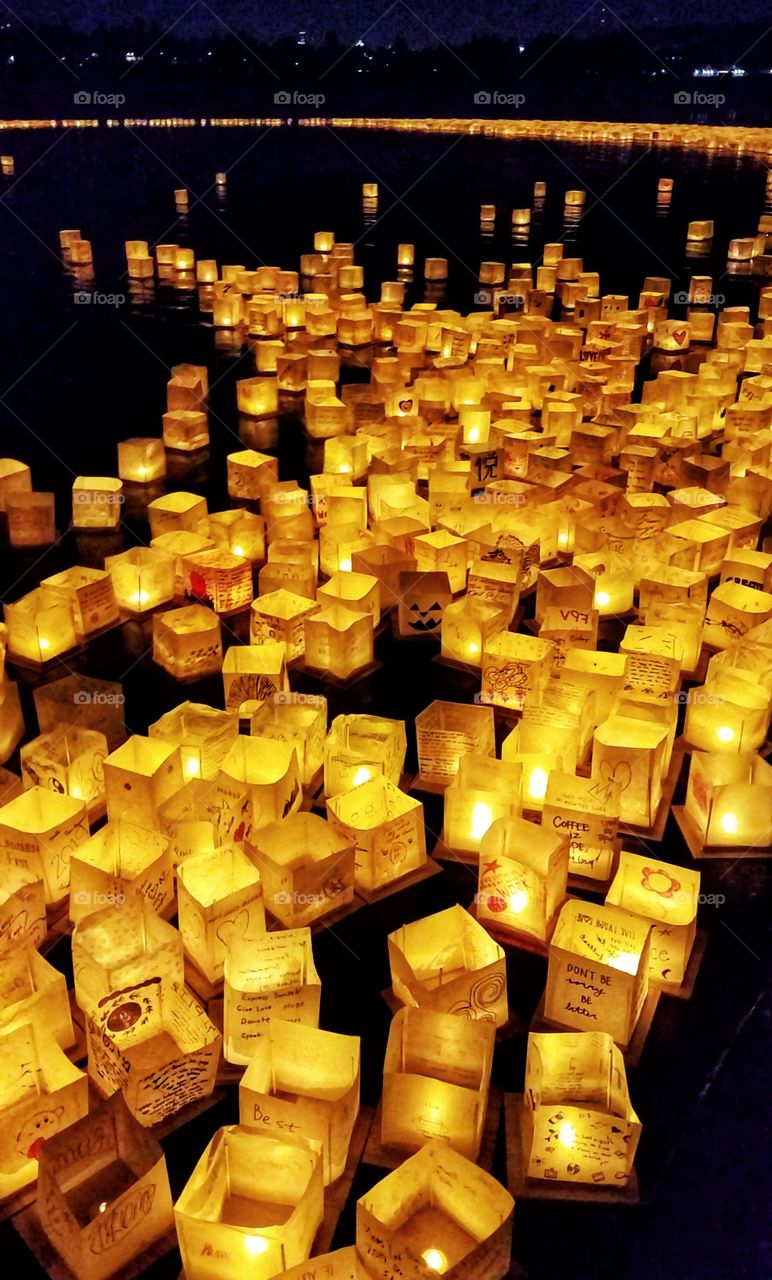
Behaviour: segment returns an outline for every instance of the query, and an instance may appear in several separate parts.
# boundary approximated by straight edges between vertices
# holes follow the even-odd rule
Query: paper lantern
[[[70,859],[75,850],[88,839],[89,831],[85,804],[81,801],[40,786],[34,786],[0,808],[0,856],[4,859],[12,858],[15,865],[44,882],[46,904],[58,904],[66,897],[70,882]]]
[[[265,1034],[255,1044],[254,1051],[239,1085],[239,1118],[242,1125],[262,1133],[287,1130],[321,1147],[324,1185],[337,1180],[344,1172],[352,1133],[359,1108],[360,1037],[340,1035],[294,1022],[271,1019]]]
[[[688,784],[685,804],[686,812],[695,825],[702,843],[707,847],[764,848],[772,844],[772,766],[753,752],[742,752],[734,754],[694,751],[691,756]]]
[[[218,1129],[202,1155],[174,1207],[176,1225],[186,1280],[242,1280],[247,1271],[251,1280],[266,1280],[307,1259],[323,1215],[322,1156],[316,1147],[293,1135],[270,1136],[238,1124]]]
[[[3,849],[0,859],[0,953],[5,953],[18,946],[31,945],[38,948],[45,939],[47,930],[45,903],[45,886],[40,872],[15,863],[12,852]],[[14,798],[13,792],[10,788],[1,792],[5,804]]]
[[[565,616],[573,618],[576,613],[587,614],[593,609],[594,585],[592,574],[578,566],[539,570],[536,590],[535,617],[538,622],[542,623],[549,608],[556,608],[562,610]]]
[[[464,754],[459,759],[457,772],[444,792],[444,842],[451,850],[475,854],[480,846],[480,841],[492,823],[499,818],[520,815],[520,781],[521,771],[519,766],[482,755]]]
[[[228,455],[227,460],[228,492],[230,497],[243,500],[259,500],[266,488],[278,481],[278,466],[276,458],[263,454],[251,449],[246,449]]]
[[[204,704],[189,702],[183,702],[148,727],[148,737],[163,740],[179,747],[183,779],[215,777],[239,730],[237,715],[229,710],[221,711]]]
[[[123,553],[105,558],[105,566],[109,573],[116,599],[120,608],[132,614],[143,614],[172,599],[175,587],[173,567],[167,558],[152,548],[136,547]]]
[[[367,1275],[375,1280],[392,1280],[401,1274],[423,1280],[439,1273],[453,1280],[502,1280],[510,1266],[513,1199],[500,1183],[443,1142],[431,1140],[357,1202],[356,1244]]]
[[[595,579],[594,595],[592,606],[602,618],[629,612],[633,607],[634,575],[631,564],[622,556],[601,553],[575,556],[574,564],[577,568],[588,571]]]
[[[325,747],[324,764],[324,795],[335,796],[381,775],[397,787],[403,770],[407,746],[404,722],[365,714],[340,715],[333,720]]]
[[[506,977],[503,951],[469,913],[458,905],[403,926],[388,937],[389,960],[394,994],[406,1005],[454,1014],[466,1018],[504,1025],[508,1017]]]
[[[445,606],[442,618],[441,638],[442,644],[441,652],[444,659],[474,667],[481,666],[484,644],[494,635],[507,628],[508,620],[504,611],[492,605],[487,605],[478,597],[467,594],[459,600]]]
[[[191,605],[154,615],[153,620],[153,660],[179,680],[192,680],[219,673],[222,665],[221,623],[214,611],[203,605]]]
[[[236,612],[250,605],[253,595],[252,569],[248,560],[225,549],[215,548],[183,557],[183,584],[185,597],[210,606],[219,614]]]
[[[424,264],[424,278],[428,281],[446,281],[448,274],[448,261],[444,258],[436,258],[430,257],[425,259]]]
[[[215,289],[215,295],[212,301],[212,323],[217,328],[231,329],[241,325],[244,319],[244,301],[242,295],[231,288],[226,292],[222,292],[218,297]]]
[[[209,514],[208,531],[218,547],[253,564],[265,559],[265,523],[262,517],[250,511],[239,509]]]
[[[769,723],[770,705],[767,690],[742,679],[733,679],[730,674],[720,673],[707,684],[692,688],[689,693],[683,731],[685,741],[691,746],[704,751],[733,754],[756,750],[764,743]]]
[[[355,612],[365,613],[369,612],[372,616],[373,626],[377,626],[381,616],[380,591],[378,578],[354,572],[343,572],[339,570],[331,576],[325,584],[317,589],[317,601],[324,605],[339,605],[344,606]]]
[[[17,683],[5,681],[0,683],[0,760],[5,761],[10,757],[24,734],[25,728]]]
[[[181,409],[166,412],[162,419],[162,433],[164,446],[168,449],[186,452],[191,452],[208,447],[210,438],[206,412],[199,410]]]
[[[258,377],[239,380],[236,384],[237,396],[237,407],[239,412],[250,417],[262,417],[276,414],[278,410],[278,382],[276,378]]]
[[[50,1034],[62,1049],[69,1049],[74,1043],[75,1039],[67,994],[67,985],[63,975],[38,953],[32,940],[14,943],[13,949],[4,953],[2,957],[4,987],[0,1011],[0,1028],[3,1032],[29,1024]]]
[[[495,742],[493,710],[488,707],[467,705],[443,701],[434,701],[416,717],[416,729],[419,771],[422,780],[446,787],[458,772],[460,759],[466,755],[495,756]]]
[[[612,716],[596,728],[593,742],[592,777],[597,784],[614,783],[620,786],[620,817],[622,821],[649,828],[654,823],[662,796],[663,780],[667,765],[667,730],[656,723],[649,723],[620,714]]]
[[[529,1178],[573,1185],[578,1183],[601,1187],[622,1188],[629,1182],[642,1126],[630,1104],[623,1056],[610,1035],[598,1032],[529,1034],[521,1122],[524,1170]]]
[[[265,928],[265,915],[260,875],[251,861],[238,845],[231,844],[187,857],[178,867],[179,926],[186,953],[211,983],[222,980],[226,955],[232,940],[262,933]]]
[[[417,870],[425,864],[426,854],[423,805],[403,792],[385,777],[379,775],[327,800],[328,816],[333,825],[355,844],[355,880],[357,885],[369,891],[378,890]]]
[[[68,605],[71,611],[77,639],[81,641],[119,620],[119,613],[111,577],[104,571],[77,566],[41,580],[41,587],[50,591]]]
[[[154,828],[159,806],[182,785],[183,779],[179,748],[170,743],[133,734],[104,760],[104,772],[108,814],[112,821],[123,818],[148,828]]]
[[[109,1097],[120,1089],[130,1113],[145,1127],[151,1127],[186,1106],[209,1096],[214,1088],[216,1069],[221,1047],[221,1036],[197,1002],[184,987],[174,984],[165,987],[154,977],[118,991],[101,1001],[96,1014],[86,1016],[89,1077],[104,1096]]]
[[[602,906],[570,899],[562,907],[550,945],[548,974],[544,1015],[549,1021],[573,1029],[601,1031],[607,1033],[623,1048],[629,1043],[648,991],[649,975],[650,924],[615,906]]]
[[[295,750],[302,786],[310,786],[323,766],[327,720],[327,703],[325,698],[308,694],[280,693],[271,699],[259,702],[251,711],[251,734],[258,737],[267,738],[286,743]]]
[[[111,477],[91,477],[77,476],[72,487],[72,511],[73,527],[80,529],[115,529],[121,524],[123,497],[123,485],[119,479]]]
[[[514,940],[525,935],[543,942],[548,941],[557,911],[565,899],[568,868],[568,843],[565,835],[513,816],[498,818],[486,831],[479,844],[479,888],[476,897],[477,919],[501,934],[510,935]]]
[[[104,815],[105,792],[103,770],[104,760],[108,753],[107,740],[103,734],[92,730],[64,726],[58,730],[43,734],[24,745],[21,750],[20,761],[24,787],[40,786],[60,794],[65,794],[85,803],[90,820]]]
[[[76,647],[77,638],[70,604],[51,588],[39,587],[15,601],[4,605],[4,615],[7,631],[9,656],[38,666]]]
[[[8,529],[8,540],[11,546],[24,547],[47,546],[56,540],[55,513],[55,497],[53,493],[19,491],[8,492],[5,497],[5,507]]]
[[[420,535],[414,539],[414,552],[417,570],[424,574],[434,571],[447,573],[452,593],[457,594],[466,588],[468,548],[467,541],[441,529],[434,532]]]
[[[6,511],[6,500],[9,493],[31,492],[32,488],[31,470],[27,464],[14,459],[0,458],[0,511]]]
[[[354,887],[354,842],[350,836],[314,814],[299,813],[252,833],[251,854],[260,872],[264,887],[267,910],[285,927],[294,928],[307,924],[352,903]]]
[[[619,815],[620,783],[602,783],[553,769],[549,774],[542,816],[542,827],[558,835],[567,837],[569,842],[568,873],[603,882],[611,876]]]
[[[543,687],[549,674],[553,650],[551,643],[536,637],[506,631],[502,631],[490,638],[483,648],[481,701],[501,707],[522,711],[527,698]]]
[[[236,783],[242,790],[246,802],[245,827],[242,833],[247,837],[258,828],[277,822],[299,808],[302,798],[297,755],[292,744],[269,739],[239,735],[223,761],[222,775]],[[243,838],[234,834],[235,839]]]
[[[390,1027],[385,1059],[381,1111],[381,1141],[384,1146],[411,1153],[433,1140],[442,1140],[471,1161],[478,1157],[486,1114],[495,1035],[494,1025],[418,1008],[402,1008],[395,1014]]]
[[[207,506],[206,499],[195,494],[176,491],[157,498],[148,504],[147,513],[152,539],[167,532],[182,531],[195,532],[207,515]]]
[[[415,259],[415,245],[406,243],[400,243],[397,247],[397,265],[402,268],[413,267]]]
[[[234,783],[231,788],[233,794],[228,802],[218,791],[222,777],[219,773],[214,780],[194,778],[187,782],[158,808],[158,829],[168,841],[170,858],[175,869],[184,860],[192,854],[211,851],[229,839],[242,820],[242,808],[247,803],[245,793]]]
[[[226,651],[222,669],[226,709],[236,711],[244,702],[269,700],[289,690],[285,659],[286,649],[282,642],[266,641],[260,644],[244,646],[232,646]]]
[[[172,1201],[164,1153],[159,1143],[134,1120],[119,1094],[46,1141],[41,1148],[38,1178],[39,1222],[44,1235],[77,1280],[105,1280],[138,1257],[173,1226]]]
[[[651,926],[649,949],[649,979],[653,982],[678,986],[683,982],[696,935],[696,924],[700,884],[700,872],[672,865],[655,858],[621,851],[617,872],[606,896],[606,904],[618,907],[638,917]]]
[[[88,1084],[86,1075],[71,1062],[50,1034],[28,1023],[0,1033],[0,1186],[0,1200],[5,1199],[35,1180],[38,1175],[38,1160],[42,1147],[58,1133],[73,1124],[88,1112]]]
[[[60,731],[64,725],[87,728],[104,734],[112,751],[125,739],[123,708],[125,701],[121,684],[75,673],[34,689],[35,710],[41,733]]]
[[[166,459],[163,440],[155,438],[131,438],[118,444],[118,475],[121,480],[144,484],[162,479],[166,474]]]
[[[310,928],[301,928],[246,937],[233,937],[225,958],[224,1017],[225,1039],[224,1054],[228,1062],[248,1065],[261,1038],[267,1035],[274,1020],[281,1019],[283,1023],[295,1023],[308,1027],[318,1027],[321,985],[314,963]]]
[[[75,994],[78,1005],[84,1012],[96,1015],[101,1001],[113,993],[153,978],[165,985],[183,983],[183,948],[181,936],[175,928],[160,918],[147,899],[137,893],[128,894],[124,903],[106,906],[83,917],[75,926],[72,937],[72,951]]]
[[[398,575],[397,623],[399,636],[427,639],[441,632],[444,611],[452,603],[452,594],[447,572],[421,572],[407,570]]]
[[[270,641],[282,643],[285,647],[286,661],[290,662],[304,655],[304,622],[306,617],[318,611],[319,605],[286,589],[281,588],[261,596],[252,602],[250,613],[250,644],[257,645]]]
[[[127,820],[111,820],[74,851],[71,858],[70,919],[74,922],[105,906],[122,906],[132,894],[139,892],[158,913],[167,912],[174,900],[174,880],[168,841],[157,832]]]
[[[313,614],[306,615],[304,622],[305,666],[324,672],[337,679],[347,680],[371,664],[373,660],[373,611],[363,612],[354,610],[338,604],[333,604]]]

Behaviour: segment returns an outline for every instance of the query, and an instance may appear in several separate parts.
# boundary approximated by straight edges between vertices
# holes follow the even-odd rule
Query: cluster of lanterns
[[[41,1230],[81,1280],[106,1278],[175,1226],[187,1280],[306,1275],[328,1187],[343,1175],[359,1110],[360,1038],[323,1029],[311,930],[427,872],[423,794],[441,794],[445,822],[437,853],[469,864],[477,879],[474,900],[402,925],[385,940],[396,1004],[384,1064],[379,1140],[398,1156],[396,1169],[357,1202],[355,1245],[323,1259],[326,1276],[502,1278],[510,1268],[513,1196],[479,1165],[497,1031],[508,1023],[506,952],[520,947],[549,957],[544,1006],[528,1040],[525,1086],[518,1108],[521,1183],[611,1191],[629,1186],[641,1126],[629,1099],[624,1058],[654,997],[682,992],[694,954],[701,875],[651,854],[688,754],[686,799],[677,816],[694,854],[772,846],[772,769],[763,756],[772,702],[772,553],[758,546],[772,503],[772,289],[761,289],[759,307],[705,311],[701,279],[685,321],[669,315],[670,280],[648,277],[638,299],[601,294],[597,275],[549,244],[541,267],[483,264],[493,307],[468,317],[430,301],[404,309],[404,280],[383,283],[380,302],[368,303],[352,246],[320,230],[299,271],[219,265],[177,245],[126,244],[129,274],[141,279],[188,273],[202,286],[214,327],[255,338],[255,372],[235,387],[247,438],[291,399],[322,459],[308,490],[279,477],[275,455],[247,446],[227,456],[228,510],[211,513],[200,494],[167,487],[173,455],[193,455],[209,443],[207,367],[174,367],[159,435],[119,443],[116,475],[75,478],[71,522],[82,538],[119,529],[126,493],[144,496],[149,544],[105,556],[103,568],[73,565],[6,606],[1,640],[0,759],[6,764],[21,741],[19,772],[0,775],[0,961],[7,997],[0,1013],[0,1194],[9,1198],[37,1179]],[[126,734],[121,685],[77,675],[40,684],[34,693],[39,735],[27,735],[12,667],[38,673],[114,625],[152,616],[153,660],[179,683],[222,678],[220,706],[184,698],[141,734]],[[327,697],[297,691],[298,672],[339,693],[371,672],[386,614],[397,643],[440,644],[439,659],[477,690],[469,700],[430,702],[415,719],[418,777],[406,780],[406,724],[374,713],[328,715]],[[174,1206],[154,1127],[210,1096],[224,1068],[239,1075],[239,1122],[216,1131]],[[0,460],[0,503],[13,547],[43,546],[54,538],[53,496],[35,491],[23,461]],[[72,1063],[74,1032],[64,979],[39,950],[53,927],[71,929],[75,1003],[85,1028],[87,1069]],[[370,383],[340,381],[341,352],[360,351]],[[90,242],[67,230],[61,244],[71,263],[90,263]],[[498,291],[522,292],[522,313],[499,313]],[[428,282],[445,279],[447,261],[432,257],[423,268]],[[396,265],[412,270],[414,246],[401,244]],[[88,1085],[105,1100],[90,1110]]]

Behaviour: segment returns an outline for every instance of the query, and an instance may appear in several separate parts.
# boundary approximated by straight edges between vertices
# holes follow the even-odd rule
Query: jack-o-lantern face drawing
[[[409,617],[408,624],[413,631],[433,631],[439,629],[442,623],[442,609],[440,604],[436,601],[423,608],[419,602],[415,601],[407,606]]]
[[[439,571],[424,573],[409,571],[400,574],[399,583],[400,600],[398,613],[399,631],[401,635],[438,635],[441,629],[444,609],[452,600],[447,573]]]

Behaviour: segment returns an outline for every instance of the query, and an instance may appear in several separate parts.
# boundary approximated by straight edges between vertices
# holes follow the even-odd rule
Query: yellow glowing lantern
[[[661,725],[619,714],[611,716],[596,728],[593,742],[592,779],[599,784],[610,782],[620,785],[620,816],[622,821],[648,828],[654,823],[661,799],[666,760],[668,730]]]
[[[444,787],[448,786],[458,771],[460,760],[467,755],[493,757],[495,753],[494,721],[492,707],[472,706],[446,701],[434,701],[415,718],[420,779]]]
[[[278,410],[278,383],[276,378],[256,377],[236,381],[238,411],[250,417],[260,417],[276,414]]]
[[[292,661],[304,654],[304,619],[319,610],[320,605],[283,587],[275,591],[262,595],[252,602],[250,613],[250,644],[255,645],[269,641],[280,642],[285,645],[287,663]]]
[[[542,815],[542,827],[569,839],[569,873],[602,882],[608,880],[612,870],[619,813],[619,784],[607,783],[599,784],[590,779],[554,770],[549,773]]]
[[[444,258],[429,257],[424,260],[424,278],[428,281],[443,281],[447,280],[448,272],[448,260]]]
[[[115,529],[120,525],[124,498],[122,481],[113,477],[90,477],[78,476],[72,484],[72,518],[74,527],[80,529]]]
[[[707,644],[715,648],[724,649],[737,642],[738,638],[755,626],[767,620],[772,614],[772,594],[758,587],[728,581],[722,583],[712,591],[706,615],[704,637]]]
[[[55,1134],[42,1145],[39,1164],[38,1189],[42,1209],[40,1225],[47,1241],[72,1274],[82,1280],[104,1280],[142,1254],[173,1227],[173,1209],[165,1158],[161,1145],[134,1120],[119,1094],[63,1131]]]
[[[213,300],[212,311],[213,324],[217,328],[229,329],[238,327],[244,320],[244,302],[242,294],[230,286],[226,287],[218,296],[216,289]]]
[[[318,1147],[287,1133],[276,1137],[239,1125],[218,1129],[195,1167],[173,1210],[186,1280],[213,1280],[216,1271],[221,1280],[242,1280],[247,1272],[251,1280],[266,1280],[307,1259],[323,1215],[323,1162]]]
[[[261,934],[265,928],[265,915],[261,877],[253,863],[237,844],[228,844],[209,851],[193,854],[182,861],[177,868],[178,885],[179,927],[186,954],[209,981],[215,983],[223,978],[225,958],[233,940]]]
[[[204,259],[199,259],[196,264],[196,279],[199,284],[214,284],[218,279],[218,268],[216,260]]]
[[[244,838],[249,839],[250,831],[279,821],[299,808],[302,800],[298,758],[294,747],[291,743],[273,739],[239,735],[225,758],[215,791],[230,802],[235,783],[245,797],[243,820],[233,838],[237,840]]]
[[[498,818],[489,828],[479,844],[479,886],[476,898],[476,918],[497,934],[514,940],[531,937],[545,943],[549,939],[556,914],[565,898],[568,869],[568,841],[565,834],[527,821],[515,815]]]
[[[538,571],[535,611],[536,620],[542,623],[547,609],[560,609],[568,619],[574,620],[577,612],[586,615],[593,609],[595,591],[592,574],[581,566],[577,565],[570,567],[560,567]]]
[[[223,658],[220,621],[214,611],[203,605],[192,605],[154,615],[153,620],[153,660],[179,680],[193,680],[220,672]]]
[[[18,547],[48,546],[56,540],[55,515],[55,498],[53,493],[12,490],[5,495],[5,503],[8,531],[8,540],[11,546]]]
[[[465,590],[467,574],[468,546],[467,541],[441,529],[434,532],[420,535],[415,538],[413,545],[418,573],[443,572],[448,575],[451,590],[454,595]]]
[[[732,754],[757,750],[765,740],[770,718],[770,704],[768,691],[743,679],[733,677],[731,671],[721,672],[704,685],[695,687],[690,691],[684,724],[684,739],[690,745],[704,751]]]
[[[3,848],[0,854],[0,949],[4,952],[29,944],[37,949],[45,939],[47,930],[45,903],[45,889],[41,872],[15,863],[7,848]],[[18,789],[3,786],[0,810],[21,792],[21,784],[16,780]],[[13,778],[7,771],[3,770],[0,785]]]
[[[75,1038],[64,976],[39,953],[30,939],[16,942],[11,950],[4,952],[2,959],[5,986],[0,1007],[0,1031],[4,1032],[28,1024],[49,1034],[63,1050],[69,1049],[74,1044]]]
[[[205,448],[209,445],[209,435],[208,420],[206,412],[199,410],[186,409],[166,412],[163,416],[163,442],[166,449],[190,452]]]
[[[707,220],[695,220],[688,223],[687,234],[687,242],[700,242],[712,240],[714,233],[714,225],[713,221]]]
[[[253,832],[251,852],[263,880],[266,908],[284,927],[293,928],[308,924],[348,905],[353,901],[355,848],[353,838],[315,814],[299,813]]]
[[[377,1280],[392,1280],[402,1271],[421,1280],[435,1274],[446,1275],[454,1280],[501,1280],[510,1265],[513,1199],[497,1180],[461,1155],[446,1142],[431,1140],[357,1202],[356,1245],[367,1276]]]
[[[250,726],[252,735],[284,742],[294,748],[297,757],[302,785],[309,787],[322,769],[324,753],[327,718],[327,704],[325,698],[308,694],[283,693],[270,700],[260,701],[250,708],[251,714]]]
[[[210,514],[208,524],[209,532],[218,548],[229,551],[234,555],[254,563],[264,560],[266,555],[265,536],[265,522],[262,517],[248,510],[238,508]]]
[[[582,1033],[529,1034],[521,1120],[524,1171],[529,1178],[569,1185],[583,1184],[603,1190],[623,1188],[630,1178],[641,1130],[640,1123],[630,1104],[623,1056],[610,1035],[589,1030]]]
[[[227,614],[237,612],[249,606],[253,597],[252,570],[250,560],[220,546],[182,557],[183,588],[185,596],[201,604],[209,606],[218,614]]]
[[[166,460],[163,439],[134,437],[118,443],[118,475],[121,480],[144,484],[162,479],[166,474]]]
[[[576,556],[573,561],[575,566],[590,573],[595,579],[593,606],[601,617],[624,614],[630,611],[633,607],[634,577],[632,566],[625,558],[619,555],[600,552]]]
[[[242,1125],[262,1133],[282,1130],[289,1125],[291,1132],[321,1146],[324,1185],[336,1181],[344,1172],[352,1133],[359,1109],[359,1037],[342,1035],[272,1017],[264,1035],[255,1043],[254,1052],[239,1085],[239,1117]]]
[[[459,758],[457,772],[444,792],[444,842],[450,849],[463,853],[477,853],[482,839],[493,822],[501,818],[519,815],[521,772],[519,765],[481,755],[465,754]]]
[[[314,669],[339,680],[347,680],[373,663],[373,619],[372,610],[366,613],[348,608],[339,604],[332,604],[315,613],[305,616],[304,623],[305,664],[309,668]]]
[[[224,1023],[225,1033],[224,1054],[228,1062],[248,1065],[261,1038],[267,1035],[273,1020],[279,1019],[308,1027],[318,1027],[321,985],[314,963],[310,928],[303,928],[232,938],[225,958],[224,981]]]
[[[339,715],[333,721],[326,741],[324,760],[324,792],[326,796],[334,796],[358,786],[380,775],[397,787],[403,770],[407,746],[404,722],[365,714]]]
[[[89,1106],[87,1077],[69,1059],[50,1034],[28,1023],[0,1033],[0,1172],[0,1199],[5,1200],[38,1177],[38,1160],[44,1143],[88,1113]]]
[[[46,904],[58,904],[67,896],[70,883],[70,859],[75,850],[89,838],[89,829],[84,801],[41,786],[33,786],[0,808],[0,857],[6,860],[12,857],[17,867],[44,881]]]
[[[371,614],[374,627],[380,622],[381,611],[380,598],[380,586],[377,578],[354,572],[346,572],[336,571],[325,584],[317,589],[317,601],[324,605],[341,605],[356,611]]]
[[[85,1013],[96,1013],[102,1000],[112,993],[137,984],[149,977],[159,978],[163,985],[183,984],[183,945],[179,932],[157,914],[148,901],[138,893],[127,895],[125,902],[106,905],[82,918],[75,926],[72,937],[73,966],[76,1001]]]
[[[208,372],[205,366],[186,365],[175,366],[172,370],[172,377],[167,384],[167,410],[173,411],[202,409],[208,393]]]
[[[168,532],[184,531],[195,532],[207,516],[207,504],[206,499],[195,494],[177,491],[158,497],[148,504],[147,511],[151,534],[153,538]]]
[[[175,584],[173,567],[167,558],[152,548],[136,547],[118,555],[106,557],[105,566],[110,575],[117,602],[120,608],[132,614],[143,614],[173,599]]]
[[[410,268],[414,265],[415,259],[415,245],[407,243],[400,243],[397,247],[397,266],[400,268]]]
[[[21,746],[20,763],[24,787],[41,786],[84,802],[91,822],[104,815],[105,796],[103,772],[103,764],[108,751],[107,740],[101,732],[73,726],[64,725],[55,730],[41,735]]]
[[[179,748],[170,743],[134,735],[104,759],[104,772],[108,814],[112,821],[123,818],[150,828],[154,827],[158,808],[183,782],[182,769]]]
[[[548,677],[552,661],[553,647],[551,643],[540,638],[504,631],[496,634],[485,643],[483,651],[481,700],[485,703],[521,711],[527,699],[543,687]]]
[[[445,606],[442,618],[441,638],[442,646],[441,651],[443,658],[472,667],[481,667],[484,646],[495,634],[506,629],[508,624],[506,613],[492,604],[486,604],[481,597],[470,593],[460,599]]]
[[[650,924],[615,906],[598,906],[583,901],[568,900],[562,908],[551,940],[544,1016],[551,1022],[575,1030],[606,1031],[622,1049],[629,1043],[648,991],[649,979]]]
[[[606,904],[619,907],[651,925],[649,956],[649,980],[664,985],[679,985],[683,982],[696,935],[696,923],[700,884],[700,872],[666,863],[656,858],[621,851],[617,872],[606,896]]]
[[[204,704],[184,702],[147,727],[149,738],[164,740],[180,748],[182,773],[184,780],[215,777],[226,755],[238,733],[238,717],[232,710],[221,711]]]
[[[709,848],[766,849],[772,842],[772,766],[753,752],[741,752],[737,754],[694,752],[691,757],[689,776],[685,805],[686,813],[696,828],[700,841]]]
[[[460,906],[454,906],[430,916],[403,926],[388,936],[389,959],[394,993],[403,1004],[503,1026],[508,1018],[506,974],[503,950],[471,915]]]
[[[169,842],[155,830],[122,819],[110,821],[71,853],[69,918],[75,922],[106,906],[122,905],[133,893],[140,893],[158,914],[168,913],[174,899],[174,881]]]
[[[379,774],[327,800],[329,821],[355,844],[355,882],[367,891],[378,890],[414,872],[424,865],[426,857],[423,805]]]
[[[118,607],[111,578],[105,571],[78,566],[41,580],[41,587],[50,591],[68,605],[74,622],[77,640],[81,641],[118,621],[119,616]]]
[[[259,500],[264,490],[272,484],[278,481],[278,464],[275,458],[249,448],[227,455],[228,493],[230,497],[243,500]]]
[[[142,1126],[151,1127],[188,1105],[208,1097],[213,1092],[222,1036],[185,987],[174,984],[163,987],[154,977],[113,993],[100,1003],[98,1010],[86,1018],[89,1076],[101,1093],[108,1097],[120,1089],[129,1110]]]
[[[418,1008],[403,1008],[396,1013],[391,1023],[384,1064],[381,1116],[381,1143],[387,1147],[411,1154],[433,1139],[445,1141],[456,1151],[470,1160],[476,1160],[479,1154],[487,1108],[495,1034],[494,1025]]]
[[[286,669],[286,649],[282,642],[266,641],[255,645],[232,646],[226,651],[222,668],[223,682],[226,708],[237,712],[244,702],[270,700],[287,692],[289,687]]]
[[[24,463],[10,458],[0,458],[0,511],[6,511],[6,499],[10,493],[32,492],[32,480],[30,467]]]

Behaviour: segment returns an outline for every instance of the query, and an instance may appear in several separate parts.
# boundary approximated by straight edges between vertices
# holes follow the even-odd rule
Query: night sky
[[[330,0],[326,3],[299,0],[150,0],[130,6],[115,0],[87,0],[74,7],[70,0],[0,0],[0,12],[17,15],[34,28],[50,20],[85,29],[131,25],[142,19],[163,29],[174,26],[178,35],[220,33],[230,26],[269,42],[305,29],[309,42],[321,42],[328,31],[351,43],[362,36],[370,44],[388,44],[400,35],[414,48],[440,39],[454,45],[478,36],[514,36],[526,41],[542,33],[561,34],[571,28],[576,37],[625,26],[638,31],[654,25],[710,25],[723,21],[760,21],[770,17],[767,0],[745,0],[740,9],[731,11],[724,0],[673,0],[669,3],[642,4],[640,0],[614,0],[612,7],[594,0],[540,0],[523,4],[503,0]]]

